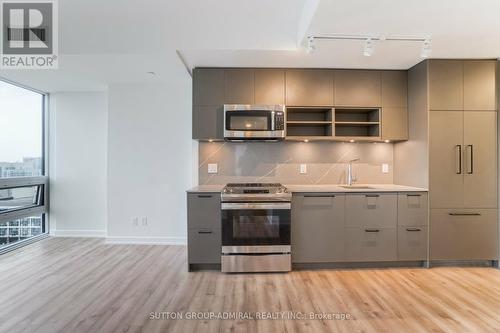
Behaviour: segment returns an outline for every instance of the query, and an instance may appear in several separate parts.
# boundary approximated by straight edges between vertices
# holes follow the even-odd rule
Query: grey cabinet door
[[[379,71],[357,70],[335,70],[335,106],[371,107],[381,107],[381,75]]]
[[[333,89],[334,85],[334,73],[332,70],[316,69],[290,69],[286,71],[286,106],[330,106],[334,105]]]
[[[255,69],[255,104],[285,104],[285,71],[280,69]]]
[[[430,260],[494,260],[498,258],[498,234],[497,209],[480,209],[476,210],[468,209],[431,209],[430,218]]]
[[[292,229],[291,233],[292,247],[292,261],[296,263],[331,262],[340,261],[344,261],[344,209],[345,195],[341,194],[298,194],[293,196],[292,203]]]
[[[414,192],[410,192],[406,193],[398,193],[398,226],[428,226],[428,197],[427,193],[421,192],[416,193]]]
[[[193,72],[193,106],[209,106],[224,105],[224,69],[217,69],[195,68]]]
[[[346,260],[351,261],[365,262],[374,261],[397,261],[397,240],[396,228],[378,228],[380,229],[357,227],[346,227]]]
[[[346,194],[346,212],[345,227],[386,228],[396,228],[397,224],[397,193],[386,193],[382,194],[376,193],[367,193],[363,194]]]
[[[224,99],[226,104],[254,104],[254,69],[225,69],[225,95]]]
[[[463,111],[435,111],[430,113],[429,118],[429,182],[430,208],[458,208],[463,207],[463,174],[464,170],[463,151]]]
[[[221,228],[201,228],[199,229],[188,229],[188,264],[220,264],[221,256]]]
[[[221,228],[221,214],[220,193],[188,193],[187,198],[187,207],[188,229],[193,229],[208,228],[212,229]]]
[[[395,141],[408,140],[409,137],[408,132],[408,112],[406,107],[383,107],[382,112],[382,120],[381,125],[382,129],[381,131],[382,139],[385,140]]]
[[[428,238],[428,233],[427,226],[398,226],[398,260],[405,261],[423,260],[427,260]]]
[[[381,90],[382,94],[381,97],[382,107],[398,107],[407,108],[407,98],[408,88],[407,90],[408,78],[407,71],[381,71]]]
[[[429,60],[429,110],[463,110],[463,90],[464,86],[463,77],[463,61],[459,60]]]
[[[494,111],[497,109],[496,102],[496,65],[497,61],[493,60],[466,60],[463,65],[464,77],[464,110],[475,111]]]
[[[464,116],[464,190],[463,194],[464,198],[464,207],[471,208],[497,208],[497,113],[492,111],[465,111]]]
[[[218,106],[193,106],[193,112],[192,135],[193,139],[198,140],[223,139],[223,106],[222,105]]]

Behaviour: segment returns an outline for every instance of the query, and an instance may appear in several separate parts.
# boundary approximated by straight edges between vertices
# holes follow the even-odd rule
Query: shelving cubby
[[[370,140],[375,140],[380,139],[381,134],[380,131],[380,126],[381,112],[380,108],[335,108],[333,112],[334,135],[336,139],[351,138]]]
[[[326,138],[331,139],[333,132],[333,109],[330,107],[288,107],[286,111],[287,113],[286,118],[287,138],[306,138],[310,137],[319,138]]]

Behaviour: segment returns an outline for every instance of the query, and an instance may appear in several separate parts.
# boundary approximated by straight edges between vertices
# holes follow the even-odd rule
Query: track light
[[[422,46],[421,55],[422,58],[428,58],[430,55],[432,50],[431,47],[431,40],[429,39],[425,39]]]
[[[307,50],[306,48],[307,53],[311,53],[315,51],[316,47],[314,42],[314,38],[313,36],[309,36],[308,38],[307,45]]]
[[[374,47],[375,47],[373,40],[370,38],[368,38],[365,43],[363,54],[363,55],[368,57],[372,55],[374,51]]]

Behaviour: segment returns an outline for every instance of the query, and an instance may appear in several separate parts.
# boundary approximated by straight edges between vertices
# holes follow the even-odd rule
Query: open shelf
[[[334,111],[334,128],[335,138],[357,138],[376,139],[380,138],[380,108],[336,108]]]
[[[326,108],[314,107],[310,108],[300,107],[288,107],[286,111],[287,111],[287,121],[293,122],[322,121],[330,122],[331,123],[333,115],[332,108]]]
[[[380,129],[379,124],[372,124],[366,125],[358,124],[352,125],[354,124],[343,124],[335,123],[335,137],[367,137],[376,138],[380,137]]]
[[[371,122],[369,123],[376,122],[376,123],[380,122],[380,108],[335,108],[335,122],[353,122],[360,123]]]
[[[332,123],[287,123],[287,137],[330,137],[331,139],[332,133]]]

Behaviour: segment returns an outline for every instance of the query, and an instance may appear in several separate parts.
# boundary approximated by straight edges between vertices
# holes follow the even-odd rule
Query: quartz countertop
[[[341,187],[344,186],[340,184],[322,185],[285,185],[290,192],[303,193],[355,193],[378,192],[426,192],[429,190],[423,188],[392,184],[356,184],[349,188]],[[225,185],[200,185],[187,190],[188,193],[217,193],[221,191]]]

